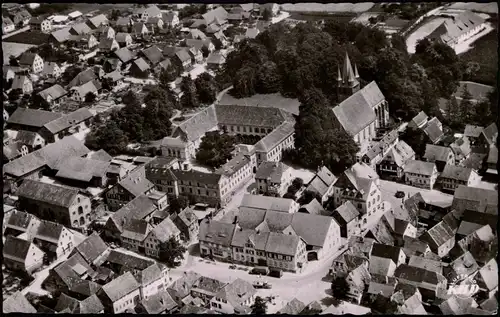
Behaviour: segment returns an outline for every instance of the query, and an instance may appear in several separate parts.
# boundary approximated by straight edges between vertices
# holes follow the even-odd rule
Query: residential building
[[[132,52],[126,47],[122,47],[122,48],[114,52],[114,54],[119,60],[123,65],[126,65],[134,60],[135,56],[136,55]]]
[[[44,61],[38,54],[26,52],[20,56],[19,60],[19,64],[21,67],[25,67],[29,69],[32,72],[36,74],[42,72],[44,67]]]
[[[117,41],[113,38],[104,38],[106,39],[101,39],[98,46],[99,50],[105,52],[110,52],[118,50],[120,47],[120,46]]]
[[[141,55],[145,58],[145,60],[153,66],[159,63],[163,60],[163,55],[161,50],[155,45],[141,51]]]
[[[94,232],[85,239],[74,248],[70,255],[78,254],[90,265],[96,265],[96,263],[102,263],[102,261],[107,255],[108,248],[107,244],[103,241],[97,232]]]
[[[55,176],[60,179],[60,180],[73,186],[82,188],[93,187],[102,188],[106,186],[108,182],[107,177],[107,172],[110,166],[110,162],[108,162],[86,158],[73,157],[62,163]]]
[[[113,211],[117,210],[139,196],[148,194],[154,189],[154,184],[147,180],[144,166],[141,166],[128,174],[127,176],[106,192],[106,201],[109,208]]]
[[[167,291],[160,290],[157,294],[148,297],[148,299],[143,298],[136,308],[136,312],[140,313],[153,314],[167,314],[174,313],[178,311],[178,306],[176,302],[175,302]]]
[[[32,241],[37,231],[40,224],[40,220],[36,217],[28,213],[21,211],[17,210],[10,215],[9,219],[5,219],[6,224],[5,227],[4,236],[12,236],[17,237],[21,235],[25,236],[27,241]]]
[[[69,230],[63,226],[57,223],[46,221],[42,221],[38,228],[34,238],[33,243],[44,252],[47,254],[47,258],[49,262],[71,252],[74,247],[74,234]]]
[[[404,168],[405,183],[409,185],[428,189],[432,189],[437,179],[438,174],[437,169],[435,163],[427,162],[416,160],[411,160],[407,162]]]
[[[190,55],[192,59],[192,63],[195,64],[199,64],[203,62],[204,56],[203,58],[203,53],[195,47],[190,47],[192,48],[189,48],[188,52]],[[208,62],[208,59],[207,60]]]
[[[446,292],[448,282],[444,276],[438,273],[430,271],[420,268],[410,266],[406,264],[402,264],[395,270],[394,276],[398,279],[399,283],[408,284],[417,287],[422,295],[423,299],[433,299],[437,298],[439,293]]]
[[[33,243],[22,239],[11,236],[9,236],[4,240],[3,251],[3,263],[8,269],[25,272],[31,274],[43,265],[44,252]]]
[[[453,48],[460,43],[468,39],[485,28],[485,20],[477,14],[470,11],[465,11],[458,15],[454,15],[451,19],[446,19],[430,34],[426,37],[432,40],[437,40],[452,47]]]
[[[187,207],[184,209],[173,218],[173,221],[179,230],[181,239],[187,242],[192,241],[198,237],[199,227],[198,218],[190,207]]]
[[[24,26],[28,25],[30,20],[32,17],[30,13],[26,10],[21,10],[16,13],[13,18],[13,21],[16,26]]]
[[[146,255],[154,257],[159,259],[160,244],[167,242],[169,239],[173,238],[180,242],[180,231],[172,221],[170,218],[166,218],[154,227],[147,233],[146,237],[142,240],[142,244],[145,249]]]
[[[141,299],[140,290],[140,285],[130,272],[127,272],[103,286],[97,295],[101,301],[104,307],[105,313],[112,313],[116,314],[125,312],[129,309],[134,309]]]
[[[281,197],[286,193],[288,188],[291,184],[292,180],[292,169],[288,166],[281,162],[271,162],[265,161],[259,165],[255,174],[256,185],[258,189],[259,193],[262,193],[270,195],[276,195]]]
[[[317,170],[317,172],[306,186],[306,190],[314,192],[318,194],[321,198],[320,202],[322,205],[327,202],[329,198],[333,195],[334,187],[333,189],[335,183],[337,179],[327,167],[323,166]]]
[[[209,26],[210,24],[215,23],[219,25],[221,25],[225,24],[227,20],[228,12],[221,6],[220,6],[203,14],[203,18],[205,25]]]
[[[359,220],[360,213],[352,203],[351,201],[346,201],[341,205],[333,212],[332,216],[339,225],[340,227],[341,237],[349,239],[352,236],[359,235],[361,230]]]
[[[65,102],[67,99],[68,92],[61,86],[57,84],[39,92],[38,95],[52,107],[53,106],[60,105],[60,104]]]
[[[275,197],[253,195],[249,194],[245,194],[241,202],[239,207],[240,211],[246,210],[247,211],[255,210],[264,211],[271,211],[288,213],[292,214],[298,212],[299,204],[292,199]]]
[[[160,9],[154,4],[148,4],[147,6],[141,7],[136,8],[133,12],[133,16],[135,16],[140,20],[145,22],[150,18],[162,18],[162,13]]]
[[[29,20],[30,30],[39,31],[43,33],[50,33],[52,26],[50,20],[44,18],[40,16],[38,17],[33,17]]]
[[[86,50],[90,50],[99,45],[99,43],[97,39],[91,34],[84,34],[82,35],[71,35],[68,39],[68,41],[72,46]]]
[[[15,76],[12,83],[11,89],[16,90],[20,90],[22,94],[28,94],[28,95],[32,93],[33,89],[32,81],[27,77],[29,76],[19,75],[15,75]]]
[[[82,194],[77,189],[50,184],[32,180],[26,179],[17,190],[16,194],[19,198],[19,208],[35,215],[41,219],[50,220],[54,220],[68,227],[79,228],[85,228],[90,224],[91,204],[89,197]]]
[[[392,130],[387,133],[383,135],[379,142],[373,142],[369,147],[366,153],[362,156],[361,161],[365,163],[375,169],[377,165],[390,150],[393,149],[395,145],[399,142],[399,134],[397,130]]]
[[[146,26],[153,31],[153,32],[162,30],[164,27],[164,22],[161,17],[149,17],[146,22]]]
[[[457,230],[446,221],[443,220],[428,230],[422,235],[418,238],[427,243],[432,251],[438,255],[441,258],[445,257],[455,245],[455,234]]]
[[[422,129],[427,125],[429,118],[427,114],[423,111],[420,111],[408,124],[407,128],[414,129]]]
[[[479,212],[483,212],[491,214],[497,214],[498,204],[498,195],[497,191],[485,189],[481,188],[469,187],[463,185],[459,185],[455,190],[453,199],[452,208],[458,212],[462,213],[467,210],[470,210]]]
[[[406,256],[403,249],[395,246],[379,244],[380,243],[373,243],[372,249],[370,253],[369,264],[369,270],[371,274],[378,274],[384,276],[393,276],[395,271],[398,266],[406,262]]]
[[[164,23],[165,26],[171,27],[175,27],[179,24],[179,20],[178,15],[176,11],[169,11],[171,12],[163,13],[162,14],[162,19]]]
[[[106,26],[110,23],[109,22],[107,18],[104,14],[99,14],[99,15],[89,18],[87,21],[88,26],[92,29],[97,29],[102,26]]]
[[[468,138],[464,137],[462,137],[454,142],[454,143],[450,144],[450,148],[451,148],[455,155],[455,165],[459,165],[460,164],[470,156],[471,150],[471,144]]]
[[[170,295],[179,306],[182,306],[182,300],[190,295],[191,289],[196,281],[202,276],[196,272],[190,271],[185,271],[183,275],[179,279],[175,280],[172,284],[168,285],[167,290]]]
[[[44,125],[58,118],[62,117],[62,114],[48,111],[19,107],[12,114],[8,119],[7,124],[7,128],[15,130],[22,130],[34,132],[39,132]]]
[[[287,120],[274,129],[255,144],[255,148],[258,164],[265,161],[279,162],[282,158],[284,149],[285,150],[294,148],[294,136],[295,132],[294,127],[294,120]],[[253,128],[255,133],[257,128]],[[249,131],[252,127],[248,127]],[[245,130],[245,127],[241,128]]]
[[[90,122],[94,115],[90,112],[88,108],[80,108],[72,112],[49,122],[44,125],[40,132],[40,133],[47,141],[49,143],[60,141],[60,140],[69,135],[75,134],[80,132],[90,127]]]
[[[455,155],[450,147],[439,146],[432,144],[427,144],[426,147],[425,153],[423,158],[428,162],[432,162],[436,164],[437,171],[441,173],[445,167],[445,165],[455,165]]]
[[[14,31],[15,29],[15,25],[13,21],[8,17],[3,17],[2,15],[2,34],[6,34]]]
[[[132,35],[136,38],[141,38],[151,33],[153,33],[153,30],[148,29],[148,28],[145,23],[141,22],[137,22],[133,24],[132,29]]]
[[[415,152],[405,141],[399,140],[397,144],[388,151],[382,159],[377,165],[377,171],[380,175],[381,178],[392,180],[401,180],[404,175],[404,168],[407,162],[415,159]]]
[[[442,185],[443,190],[448,191],[455,191],[456,188],[461,185],[472,187],[478,185],[481,179],[477,172],[471,168],[467,168],[460,166],[450,165],[446,165],[443,171],[440,176],[439,180]]]
[[[27,313],[36,314],[37,311],[21,292],[22,291],[18,291],[6,298],[3,302],[3,313],[22,313],[29,314]]]
[[[369,294],[377,296],[377,295],[382,296],[385,298],[389,298],[393,294],[397,284],[397,280],[391,276],[387,276],[376,274],[370,273],[371,277],[369,286],[367,292]]]
[[[242,153],[236,153],[233,158],[216,170],[215,174],[221,175],[221,178],[223,189],[221,193],[225,204],[229,201],[225,198],[224,188],[227,184],[228,189],[228,193],[232,196],[236,190],[245,184],[254,177],[253,171],[255,170],[256,164],[256,159],[255,155],[248,156]]]
[[[185,45],[188,47],[194,47],[199,50],[201,51],[204,47],[211,53],[215,51],[215,46],[210,39],[206,39],[206,35],[205,39],[201,39],[191,38],[186,39]]]
[[[149,74],[150,68],[149,64],[142,58],[138,58],[131,63],[131,66],[129,70],[131,75],[135,77],[142,78],[147,78]]]
[[[238,314],[247,313],[255,298],[256,291],[251,283],[238,278],[220,289],[210,301],[210,309],[223,314]]]
[[[342,174],[335,183],[334,186],[332,203],[334,207],[340,206],[349,200],[357,208],[360,214],[359,222],[361,231],[366,231],[369,226],[373,225],[373,221],[380,218],[385,211],[385,206],[384,202],[381,198],[381,194],[379,186],[380,181],[376,172],[367,165],[363,163],[357,163]]]
[[[43,70],[41,75],[46,77],[53,78],[58,78],[62,73],[62,71],[60,67],[55,62],[51,62],[45,61],[44,64]]]
[[[318,215],[331,215],[331,211],[326,211],[316,198],[315,197],[312,201],[307,204],[300,206],[299,211],[300,212],[301,212]]]
[[[125,48],[133,44],[133,40],[130,34],[128,33],[118,32],[120,33],[116,33],[115,40],[117,41],[121,48]]]
[[[97,33],[99,37],[99,41],[101,41],[104,39],[115,39],[116,33],[116,32],[112,27],[108,25],[103,24],[97,28],[97,30],[96,35]]]
[[[423,130],[424,132],[427,136],[432,144],[436,144],[444,138],[444,133],[443,129],[442,124],[437,118],[438,117],[435,117],[431,119]]]
[[[70,88],[70,98],[74,100],[75,101],[81,102],[85,102],[88,94],[92,94],[96,96],[98,95],[99,89],[101,89],[101,84],[98,82],[94,80],[85,83],[79,86],[74,86]]]
[[[81,23],[73,24],[69,30],[69,33],[73,35],[84,35],[92,33],[92,30],[86,23],[82,22]]]
[[[145,269],[135,274],[136,279],[140,286],[140,293],[141,299],[147,299],[157,294],[162,291],[165,291],[169,282],[168,268],[162,264],[158,263],[154,263]]]

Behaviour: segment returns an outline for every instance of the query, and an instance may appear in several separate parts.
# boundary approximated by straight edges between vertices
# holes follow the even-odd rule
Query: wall
[[[90,198],[84,195],[78,194],[76,200],[69,208],[69,214],[72,227],[77,228],[86,227],[90,224],[91,204]],[[81,222],[82,217],[84,219],[82,226]]]
[[[135,297],[139,300],[141,299],[140,296],[140,292],[139,288],[126,295],[122,298],[114,303],[113,304],[113,312],[116,314],[125,312],[128,309],[133,309],[139,301],[135,302]]]
[[[161,276],[158,276],[158,279],[147,285],[141,287],[140,291],[141,295],[141,298],[145,299],[156,294],[160,291],[162,290],[166,290],[169,282],[168,272],[166,269],[162,274]]]
[[[369,271],[372,274],[378,274],[386,276],[393,276],[396,268],[396,265],[391,259],[383,258],[375,256],[370,256]]]

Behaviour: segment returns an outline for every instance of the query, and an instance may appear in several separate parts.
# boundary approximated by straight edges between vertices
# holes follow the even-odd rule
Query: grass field
[[[463,2],[458,2],[453,4],[448,8],[453,9],[457,9],[472,10],[480,12],[491,13],[498,13],[498,5],[496,2],[486,3]]]
[[[326,4],[322,3],[296,3],[292,4],[290,3],[282,4],[281,6],[284,11],[292,12],[296,11],[303,12],[327,12],[331,13],[342,12],[354,12],[359,13],[364,12],[370,9],[374,6],[374,3],[368,2],[362,3],[330,3]]]
[[[480,69],[472,78],[468,78],[468,80],[488,85],[496,85],[496,78],[498,70],[498,30],[494,30],[479,39],[472,44],[473,48],[459,56],[460,59],[465,62],[475,62],[480,65]]]
[[[9,38],[4,39],[5,42],[14,43],[26,44],[33,45],[37,46],[48,42],[49,34],[42,33],[37,31],[32,31],[28,30],[28,31],[16,34],[8,37]]]
[[[440,17],[431,20],[421,26],[410,34],[407,39],[406,42],[408,53],[412,53],[411,54],[415,53],[415,47],[418,41],[424,38],[434,31],[442,22],[446,20],[446,18],[440,18]]]
[[[20,56],[23,53],[35,45],[22,44],[18,43],[2,42],[2,46],[4,65],[8,65],[9,63],[9,57],[12,55],[16,57]]]

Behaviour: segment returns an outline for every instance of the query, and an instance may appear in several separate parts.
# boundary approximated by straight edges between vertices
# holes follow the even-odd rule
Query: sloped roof
[[[373,256],[390,259],[395,263],[398,263],[399,256],[402,249],[398,247],[394,246],[377,243],[374,243],[371,250],[370,257]]]
[[[468,168],[460,166],[450,165],[446,165],[444,168],[443,172],[441,173],[440,177],[445,178],[463,181],[468,181],[473,171],[471,168]]]
[[[454,231],[446,222],[442,221],[437,224],[425,232],[420,238],[422,240],[428,243],[433,248],[437,248],[444,244],[451,239],[456,235]]]
[[[156,262],[152,260],[148,260],[126,253],[120,252],[116,250],[111,250],[105,261],[122,266],[126,266],[126,267],[134,269],[143,270],[155,263]]]
[[[187,48],[186,48],[175,51],[175,54],[180,61],[183,62],[187,61],[191,61],[191,57]]]
[[[30,242],[10,235],[8,235],[4,242],[3,252],[4,256],[17,258],[21,260],[25,260],[30,248],[31,244]]]
[[[389,159],[393,161],[399,167],[403,167],[410,158],[414,158],[415,152],[405,141],[401,140],[384,156],[384,160]]]
[[[265,161],[260,164],[255,174],[255,179],[270,179],[271,182],[276,183],[281,183],[282,176],[286,170],[288,170],[290,167],[281,162],[273,162]]]
[[[223,105],[217,104],[215,108],[219,125],[248,125],[256,127],[277,127],[289,118],[285,115],[285,111],[280,109],[274,108],[233,105]]]
[[[94,233],[89,236],[83,241],[74,248],[80,253],[80,254],[88,263],[92,263],[108,249],[108,247],[106,244],[97,233]]]
[[[428,115],[423,111],[420,111],[411,121],[418,127],[425,123],[428,119]]]
[[[105,24],[109,22],[107,18],[104,14],[100,14],[98,15],[93,17],[88,20],[95,28],[97,28],[103,24]]]
[[[268,238],[265,249],[266,252],[268,252],[286,255],[295,256],[299,243],[301,238],[299,236],[274,232],[270,232]]]
[[[89,33],[92,31],[90,28],[86,23],[82,22],[83,23],[80,23],[72,25],[71,29],[75,31],[78,35],[81,35]]]
[[[445,280],[444,276],[438,273],[426,270],[421,268],[415,267],[406,264],[402,264],[396,268],[394,275],[396,278],[401,279],[407,280],[419,283],[427,283],[433,285],[437,285],[441,281]]]
[[[157,293],[148,297],[147,299],[142,299],[141,303],[144,308],[148,314],[159,314],[165,311],[170,311],[174,309],[177,305],[177,304],[172,298],[168,292],[164,290],[162,290]]]
[[[216,19],[220,20],[218,21],[223,21],[227,19],[228,12],[221,6],[209,11],[204,14],[203,13],[203,18],[205,21],[206,25],[209,25],[214,22],[218,22]]]
[[[114,302],[120,299],[126,295],[139,288],[140,284],[136,280],[130,271],[126,273],[113,280],[107,284],[102,287],[102,289],[112,302]]]
[[[159,63],[163,58],[162,50],[161,50],[155,45],[143,50],[142,53],[150,63],[155,64]]]
[[[178,169],[173,169],[171,174],[178,180],[187,181],[195,181],[201,184],[209,184],[211,185],[218,184],[221,178],[221,174],[211,173],[206,173],[195,170],[186,171]]]
[[[38,54],[28,52],[24,52],[19,58],[19,65],[27,65],[31,66],[38,55]]]
[[[145,71],[149,69],[150,67],[148,63],[142,58],[139,58],[133,61],[133,63],[137,66],[140,71]]]
[[[167,217],[161,222],[156,226],[153,229],[154,234],[155,232],[155,236],[159,241],[163,242],[167,241],[170,237],[174,236],[178,236],[180,233],[180,231],[170,218]]]
[[[301,209],[305,209],[309,214],[320,215],[326,215],[327,212],[326,212],[322,206],[315,197],[311,202],[307,204],[302,206]]]
[[[432,142],[435,143],[441,139],[444,135],[444,131],[440,128],[439,124],[439,120],[435,117],[429,121],[424,130],[425,134],[429,137]]]
[[[114,158],[105,151],[106,150],[101,149],[96,152],[92,152],[88,157],[89,159],[102,161],[109,162]]]
[[[207,132],[217,126],[217,121],[218,117],[214,106],[209,106],[209,107],[199,112],[187,120],[181,123],[178,127],[178,129],[185,133],[188,141],[194,141],[198,139],[202,136]],[[174,131],[173,135],[176,136],[176,131]]]
[[[222,54],[214,52],[208,56],[206,63],[207,61],[207,64],[215,64],[220,65],[224,64],[226,59],[225,58]]]
[[[81,86],[96,79],[96,75],[93,68],[86,68],[88,69],[82,71],[73,78],[67,87],[72,88],[70,87]]]
[[[31,82],[31,81],[27,76],[23,75],[15,75],[12,84],[11,89],[20,89],[22,90],[26,81]]]
[[[254,295],[256,294],[256,291],[251,283],[248,282],[239,278],[230,283],[224,286],[215,296],[215,297],[227,300],[233,307],[238,308],[246,301]]]
[[[151,265],[137,273],[136,275],[136,279],[142,286],[146,286],[157,280],[161,279],[163,277],[162,273],[163,269],[163,265],[159,264],[155,262]],[[161,265],[162,267],[159,266]]]
[[[296,298],[294,298],[286,304],[282,309],[278,311],[278,314],[285,314],[296,315],[301,313],[302,311],[306,306],[304,303]]]
[[[459,86],[456,90],[454,94],[455,98],[461,98],[461,96],[463,92],[465,87],[469,92],[472,96],[473,100],[477,100],[478,101],[482,99],[487,98],[489,93],[493,91],[494,87],[474,82],[466,81],[460,81]]]
[[[180,298],[182,298],[186,296],[190,293],[191,288],[196,281],[201,277],[201,275],[195,272],[191,271],[185,271],[183,275],[178,279],[168,286],[167,290],[173,291],[177,293]]]
[[[93,117],[93,114],[86,108],[81,108],[68,114],[58,118],[45,124],[44,127],[50,132],[54,134],[80,123]]]
[[[95,294],[93,294],[80,302],[80,313],[83,314],[96,314],[104,310],[104,306],[103,305],[99,299]]]
[[[21,211],[14,211],[16,212],[12,213],[8,220],[8,225],[14,226],[22,228],[27,229],[29,225],[33,219],[37,219],[36,217],[28,213]]]
[[[26,198],[51,204],[64,207],[69,207],[75,199],[79,191],[76,189],[40,182],[28,179],[25,179],[19,188],[15,191],[17,196]]]
[[[430,144],[427,144],[426,147],[424,158],[429,161],[441,161],[446,162],[450,153],[451,152],[452,152],[451,148],[447,147]]]
[[[124,47],[120,49],[115,51],[114,53],[118,58],[121,62],[126,63],[133,59],[134,57],[134,55],[128,48]],[[119,43],[118,35],[116,39]]]
[[[37,311],[20,291],[18,291],[13,294],[5,299],[3,302],[3,313],[27,313],[25,314],[32,313],[37,313]]]
[[[59,98],[67,94],[67,92],[63,87],[58,84],[56,84],[52,86],[38,93],[43,99],[47,100],[49,96],[54,100]]]
[[[140,167],[131,172],[128,176],[121,180],[118,184],[128,191],[136,197],[143,194],[150,189],[154,187],[154,184],[149,181],[145,176],[145,170],[144,166],[140,166]]]
[[[494,143],[495,145],[496,143],[496,139],[498,136],[498,129],[496,123],[493,123],[483,129],[483,133],[490,144]]]
[[[293,205],[294,201],[293,199],[284,198],[267,196],[253,195],[249,194],[245,194],[240,204],[240,207],[245,207],[249,208],[266,210],[271,210],[281,212],[289,212],[292,205]]]
[[[66,228],[64,226],[58,223],[47,221],[41,221],[41,222],[36,233],[37,238],[49,238],[58,241],[64,228]]]
[[[235,224],[224,223],[217,221],[208,221],[204,220],[200,225],[199,230],[199,240],[207,242],[226,246],[230,246],[235,228]]]
[[[237,153],[233,158],[224,164],[218,169],[214,172],[217,174],[225,175],[226,177],[230,177],[239,171],[245,166],[250,163],[250,158],[247,156],[241,153]]]
[[[46,111],[42,110],[18,107],[15,112],[11,115],[7,121],[7,123],[12,124],[16,124],[40,128],[46,124],[50,122],[63,116],[61,113]]]
[[[286,121],[281,124],[270,133],[264,137],[255,144],[256,151],[263,151],[267,152],[270,151],[295,132],[294,126],[294,122],[290,122]]]
[[[332,215],[337,222],[338,223],[342,225],[347,224],[358,217],[359,216],[359,212],[355,206],[353,205],[351,201],[347,201],[344,203],[336,209]]]
[[[112,215],[108,221],[113,221],[115,225],[119,230],[123,230],[123,226],[132,219],[141,219],[157,210],[156,205],[147,196],[143,195],[139,195],[127,204],[114,213]]]
[[[72,28],[71,27],[67,27],[67,28],[60,29],[55,31],[51,33],[51,35],[54,39],[60,43],[62,43],[68,40],[71,35],[72,34],[68,31]]]
[[[413,173],[422,175],[431,176],[433,173],[435,167],[435,163],[427,162],[416,160],[409,160],[404,167],[404,172],[407,173]]]

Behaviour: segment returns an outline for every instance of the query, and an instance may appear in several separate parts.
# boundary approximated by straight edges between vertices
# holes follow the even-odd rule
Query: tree
[[[254,302],[250,307],[252,311],[251,313],[255,315],[265,315],[267,310],[267,304],[264,299],[259,296],[257,296],[254,301]]]
[[[160,261],[164,262],[169,268],[173,268],[177,267],[182,263],[180,263],[184,258],[184,254],[187,250],[176,238],[172,236],[165,242],[160,243],[159,248],[159,257]]]
[[[449,126],[453,128],[457,128],[457,122],[459,126],[460,125],[459,108],[459,106],[454,96],[451,96],[447,101],[446,107],[445,110],[445,117]]]
[[[190,75],[183,77],[183,79],[181,83],[181,89],[183,93],[182,97],[181,98],[181,104],[183,108],[195,108],[200,106],[200,102],[198,98],[196,90],[196,86],[194,82],[191,77]]]
[[[272,12],[267,8],[265,8],[263,12],[262,16],[265,22],[266,21],[270,21],[272,17]]]
[[[309,204],[313,199],[317,199],[319,203],[320,202],[322,201],[322,197],[316,192],[309,190],[305,190],[302,195],[298,200],[298,203],[301,205]]]
[[[181,195],[180,195],[176,197],[175,196],[169,197],[169,211],[171,214],[176,213],[176,214],[180,213],[183,209],[189,206],[189,201],[188,197]]]
[[[49,103],[42,97],[37,92],[33,92],[31,99],[31,103],[30,108],[36,109],[49,110],[51,108]]]
[[[78,66],[74,65],[72,65],[67,68],[61,76],[61,79],[62,81],[65,85],[70,83],[70,81],[74,79],[82,70],[82,68]]]
[[[334,298],[338,300],[342,300],[347,299],[347,295],[350,290],[350,289],[349,285],[344,277],[336,277],[332,283],[331,286],[332,294]]]
[[[233,89],[231,90],[231,94],[238,98],[251,96],[255,94],[256,76],[256,69],[251,66],[245,66],[239,70],[236,74],[233,80]]]
[[[234,145],[235,141],[234,137],[224,133],[222,134],[218,131],[214,131],[212,132],[208,132],[202,137],[200,145],[196,153],[196,159],[199,163],[210,167],[216,169],[223,165],[228,160],[232,158],[232,151],[234,151]]]
[[[19,62],[18,62],[17,58],[12,55],[10,55],[9,58],[9,65],[11,66],[15,66],[15,67],[19,66]]]
[[[209,47],[203,46],[202,45],[201,51],[204,58],[207,58],[209,56],[210,52],[208,48]]]
[[[16,101],[20,98],[22,94],[22,90],[20,89],[13,89],[9,92],[8,97],[10,102],[12,102]]]
[[[473,111],[474,106],[472,100],[473,98],[470,92],[468,91],[467,86],[464,86],[463,89],[461,96],[462,100],[460,101],[459,108],[459,113],[460,121],[464,123],[463,124],[471,122],[471,118]]]
[[[168,65],[166,69],[162,70],[159,77],[159,84],[163,89],[167,89],[167,87],[170,87],[170,83],[175,80],[178,76],[179,74],[178,70],[175,66],[170,64],[171,65]]]
[[[110,92],[113,88],[113,82],[111,78],[107,77],[108,78],[102,78],[101,83],[102,89]]]
[[[96,99],[96,95],[94,93],[90,92],[89,92],[85,95],[85,102],[87,103],[91,103],[95,101]]]
[[[280,78],[277,66],[274,62],[269,61],[260,67],[257,73],[257,78],[255,88],[256,92],[262,94],[275,93],[279,91],[281,87],[281,78]]]
[[[217,90],[217,86],[214,78],[209,73],[205,72],[200,75],[196,78],[194,82],[196,87],[197,94],[199,101],[203,104],[212,104],[216,99]]]
[[[116,122],[109,120],[107,123],[101,126],[97,129],[91,132],[87,135],[85,144],[90,148],[97,150],[103,149],[111,155],[116,155],[120,154],[124,152],[129,142],[127,137],[123,131],[119,128]]]

